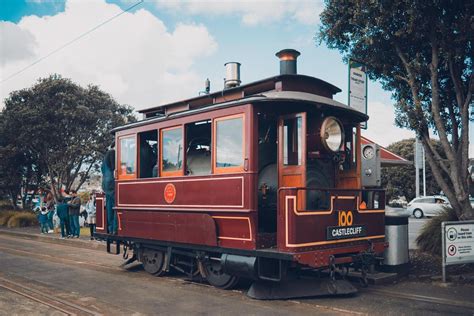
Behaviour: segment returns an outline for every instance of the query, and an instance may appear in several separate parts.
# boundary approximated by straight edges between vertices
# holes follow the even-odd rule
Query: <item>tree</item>
[[[408,166],[400,166],[382,167],[382,185],[386,190],[387,197],[404,196],[409,200],[413,199],[416,195],[415,180],[415,169],[413,165]],[[414,161],[414,147],[415,139],[413,138],[399,141],[389,145],[386,149],[410,161]],[[430,166],[426,164],[426,182],[427,186],[426,191],[427,195],[440,194],[441,189],[434,179]],[[433,146],[438,150],[442,150],[440,142],[435,140],[431,140]]]
[[[325,8],[321,16],[321,25],[318,36],[319,40],[326,42],[329,47],[339,49],[344,55],[346,60],[353,58],[366,64],[370,78],[380,81],[384,89],[392,91],[392,97],[396,102],[396,125],[416,131],[420,137],[426,153],[426,158],[432,170],[435,179],[448,198],[459,219],[474,219],[474,211],[469,203],[468,172],[468,147],[469,121],[473,119],[469,112],[473,106],[474,76],[473,67],[474,45],[474,6],[471,1],[439,0],[428,1],[420,0],[407,1],[399,0],[390,1],[376,0],[327,0]],[[441,150],[434,147],[430,139],[430,128],[440,138]]]
[[[108,146],[113,140],[113,135],[109,132],[112,128],[134,120],[131,107],[120,105],[108,94],[102,91],[96,86],[91,85],[84,89],[70,80],[55,75],[44,79],[40,79],[33,87],[12,92],[5,101],[5,106],[1,114],[2,130],[8,131],[2,140],[3,146],[14,146],[36,158],[29,164],[42,168],[47,181],[56,198],[61,188],[78,190],[87,179],[93,170],[98,170],[100,161]]]

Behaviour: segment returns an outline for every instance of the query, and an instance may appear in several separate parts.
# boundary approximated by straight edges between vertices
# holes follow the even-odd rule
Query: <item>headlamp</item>
[[[326,149],[333,152],[337,152],[342,150],[344,137],[344,133],[342,125],[335,117],[328,117],[323,120],[321,127],[321,132],[320,134],[321,138],[321,142]]]

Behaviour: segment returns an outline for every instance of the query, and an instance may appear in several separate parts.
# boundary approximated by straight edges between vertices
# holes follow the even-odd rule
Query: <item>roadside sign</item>
[[[455,222],[442,222],[442,232],[443,270],[443,282],[446,281],[445,267],[448,265],[470,263],[474,263],[474,221],[459,221]]]
[[[367,81],[366,66],[359,62],[353,60],[349,60],[349,97],[348,103],[349,107],[352,107],[358,111],[367,114]],[[367,122],[362,122],[361,125],[362,128],[367,129]]]

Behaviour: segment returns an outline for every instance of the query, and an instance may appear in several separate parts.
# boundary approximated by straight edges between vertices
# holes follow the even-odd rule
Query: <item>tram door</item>
[[[296,114],[287,115],[279,117],[278,130],[278,155],[279,187],[306,187],[306,113],[298,113]],[[305,209],[305,191],[299,191],[297,199],[298,201],[298,209]]]

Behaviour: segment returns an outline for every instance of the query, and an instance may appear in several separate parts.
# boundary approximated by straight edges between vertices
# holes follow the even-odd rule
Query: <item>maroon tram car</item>
[[[297,50],[284,50],[276,54],[280,59],[280,75],[243,85],[237,76],[228,79],[224,90],[141,111],[145,119],[113,129],[116,143],[115,198],[119,232],[115,235],[108,234],[103,196],[97,196],[97,237],[133,250],[134,258],[142,262],[145,270],[155,275],[162,275],[172,267],[192,275],[200,274],[213,286],[230,289],[240,277],[281,283],[296,271],[317,270],[333,271],[338,267],[357,266],[363,270],[368,262],[382,252],[386,246],[384,239],[385,194],[383,190],[361,188],[360,123],[369,119],[366,115],[334,100],[332,96],[342,90],[324,81],[313,77],[296,74]],[[230,75],[239,73],[238,64],[229,64]]]

